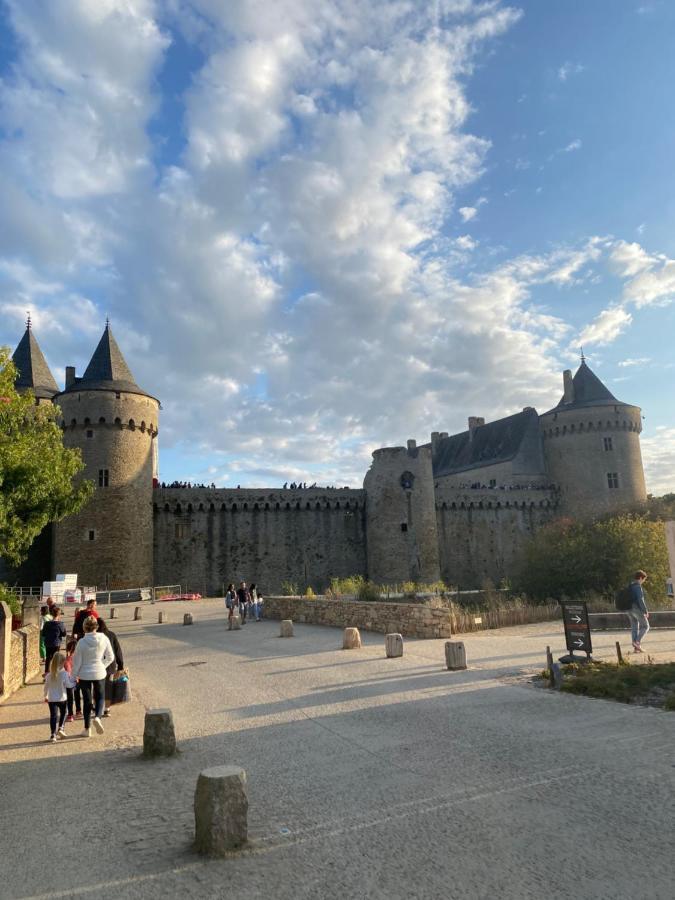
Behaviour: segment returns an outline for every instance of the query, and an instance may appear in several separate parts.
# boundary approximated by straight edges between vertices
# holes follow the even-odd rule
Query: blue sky
[[[532,404],[542,412],[558,401],[562,368],[575,365],[581,343],[591,365],[619,398],[643,406],[643,451],[650,490],[675,490],[675,421],[672,398],[675,273],[675,117],[673,113],[675,6],[662,0],[512,3],[446,0],[428,4],[355,0],[230,0],[71,0],[0,0],[0,342],[15,346],[27,311],[58,381],[66,364],[86,365],[108,315],[137,380],[163,402],[160,436],[161,477],[223,484],[279,484],[287,480],[359,485],[374,447],[464,428],[468,414],[496,418]]]

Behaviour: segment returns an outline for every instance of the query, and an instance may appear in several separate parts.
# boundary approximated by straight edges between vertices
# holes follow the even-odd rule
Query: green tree
[[[653,602],[660,603],[665,599],[665,585],[669,572],[667,552],[663,522],[650,520],[646,515],[620,514],[589,522],[577,522],[567,519],[560,519],[539,530],[525,548],[516,581],[518,589],[533,597],[542,598],[576,597],[591,591],[603,594],[611,594],[630,581],[635,569],[644,569],[649,575],[647,589]]]
[[[36,405],[32,393],[18,393],[15,388],[16,371],[7,348],[0,348],[0,556],[15,566],[24,560],[33,541],[49,522],[56,521],[79,510],[91,496],[93,485],[90,481],[74,482],[75,477],[84,467],[79,451],[64,448],[60,429],[57,424],[58,408],[48,404]]]

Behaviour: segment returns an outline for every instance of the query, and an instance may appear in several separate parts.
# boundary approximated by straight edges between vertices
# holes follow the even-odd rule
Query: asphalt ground
[[[565,651],[560,622],[465,635],[469,670],[455,673],[444,669],[443,640],[406,640],[402,659],[385,659],[383,635],[362,633],[361,651],[342,651],[341,630],[296,624],[295,638],[280,639],[278,622],[249,623],[238,632],[227,632],[222,601],[194,603],[161,604],[172,621],[156,625],[157,607],[145,607],[143,622],[131,622],[133,607],[122,607],[114,624],[131,671],[134,701],[115,708],[102,737],[75,737],[51,746],[40,684],[24,688],[0,706],[0,898],[72,897],[385,898],[669,898],[675,896],[675,715],[658,710],[558,694],[533,685],[529,677],[543,666],[547,643],[558,656]],[[240,764],[249,776],[249,848],[224,860],[205,860],[192,853],[194,787],[200,769],[221,764]],[[140,758],[144,709],[167,706],[173,711],[181,753],[174,759],[150,762]],[[656,658],[675,658],[675,631],[651,631],[644,646]],[[617,637],[629,648],[629,635],[594,634],[595,656],[612,658]],[[181,615],[189,607],[196,624],[184,628]]]

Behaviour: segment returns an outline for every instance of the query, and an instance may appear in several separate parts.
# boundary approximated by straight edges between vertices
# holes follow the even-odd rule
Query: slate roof
[[[573,378],[574,400],[570,403],[564,403],[564,395],[555,408],[548,412],[554,412],[561,409],[571,409],[610,405],[630,405],[618,400],[601,381],[582,359],[580,366]]]
[[[55,380],[29,324],[13,355],[12,359],[18,371],[18,375],[15,385],[18,390],[32,390],[36,398],[43,399],[51,399],[59,390]]]
[[[110,325],[106,324],[105,330],[83,375],[75,380],[72,384],[66,387],[65,392],[71,392],[79,390],[112,390],[151,396],[137,385],[133,376],[111,331]]]
[[[535,409],[528,409],[519,413],[476,427],[471,436],[469,430],[438,440],[433,458],[433,477],[440,477],[484,466],[503,462],[513,459],[520,450],[526,438],[534,435],[536,444],[539,433],[538,416]]]

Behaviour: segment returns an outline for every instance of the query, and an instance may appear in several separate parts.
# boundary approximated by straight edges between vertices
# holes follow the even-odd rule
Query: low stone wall
[[[452,637],[451,614],[448,609],[433,609],[427,606],[416,604],[319,599],[310,600],[302,597],[273,597],[266,597],[264,602],[265,616],[272,619],[291,619],[296,622],[341,627],[357,627],[364,630],[385,633],[397,632],[406,637],[431,638]]]
[[[630,621],[628,615],[623,612],[608,612],[606,613],[589,613],[589,623],[592,631],[615,630],[630,630]],[[649,622],[652,629],[664,628],[675,628],[675,610],[650,611]]]
[[[39,639],[40,629],[34,625],[28,625],[14,631],[11,636],[9,672],[9,690],[4,693],[10,694],[29,681],[41,671],[41,663],[39,653]]]

